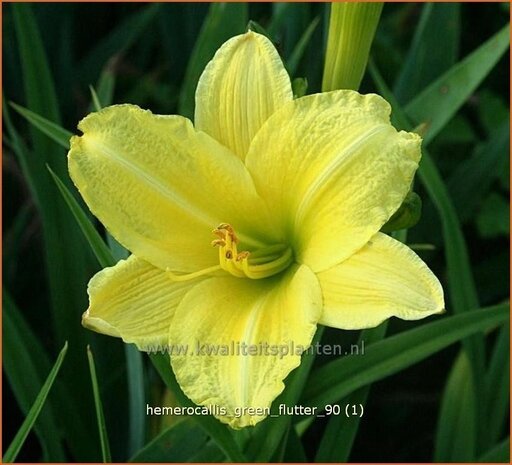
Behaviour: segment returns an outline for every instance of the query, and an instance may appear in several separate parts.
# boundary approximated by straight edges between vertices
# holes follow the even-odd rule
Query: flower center
[[[212,266],[195,272],[179,275],[177,275],[170,270],[166,270],[167,274],[172,281],[178,282],[191,280],[201,276],[207,275],[222,269],[237,277],[255,279],[260,279],[272,276],[286,269],[293,261],[293,254],[291,248],[280,244],[256,250],[255,252],[243,251],[239,252],[237,248],[239,241],[231,225],[226,223],[222,223],[211,232],[218,238],[212,241],[212,245],[219,248],[219,265]]]
[[[239,241],[232,226],[226,223],[223,223],[213,230],[213,234],[218,237],[212,243],[212,245],[219,248],[219,259],[220,267],[234,276],[238,277],[254,279],[260,279],[272,276],[286,269],[293,261],[293,254],[290,248],[280,244],[257,250],[253,252],[245,251],[239,252],[237,248]]]

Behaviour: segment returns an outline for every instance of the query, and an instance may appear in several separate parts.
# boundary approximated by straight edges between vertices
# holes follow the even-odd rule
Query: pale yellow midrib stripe
[[[96,140],[88,140],[96,149],[96,150],[107,158],[127,169],[131,173],[153,188],[172,204],[177,206],[191,216],[195,218],[200,222],[206,224],[209,228],[216,224],[219,220],[210,216],[199,210],[188,202],[182,197],[154,178],[147,173],[137,164],[118,155],[106,145]]]
[[[297,228],[303,221],[305,216],[310,209],[311,205],[315,199],[316,194],[320,188],[329,178],[334,171],[342,164],[346,162],[347,158],[354,154],[359,147],[370,138],[387,129],[390,126],[386,124],[380,124],[365,132],[343,149],[343,152],[332,159],[332,161],[325,166],[320,174],[313,183],[309,186],[302,199],[299,205],[295,216],[294,229],[297,230]]]

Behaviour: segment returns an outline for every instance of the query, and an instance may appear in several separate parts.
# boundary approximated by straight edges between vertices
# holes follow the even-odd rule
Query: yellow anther
[[[239,241],[232,226],[227,223],[222,223],[211,232],[219,238],[213,241],[211,245],[219,247],[219,261],[220,267],[232,275],[236,277],[255,279],[262,279],[276,274],[287,268],[293,261],[293,254],[291,249],[281,244],[271,246],[258,249],[253,252],[245,251],[238,252],[237,247]]]
[[[229,237],[233,242],[238,243],[239,241],[235,233],[233,228],[230,224],[226,223],[221,223],[217,228],[213,230],[213,234],[214,234],[221,239],[226,239]]]
[[[221,240],[224,240],[226,236],[226,232],[223,230],[215,229],[211,232],[215,235]]]
[[[237,254],[236,261],[239,262],[246,259],[250,256],[250,252],[246,251],[244,251]]]

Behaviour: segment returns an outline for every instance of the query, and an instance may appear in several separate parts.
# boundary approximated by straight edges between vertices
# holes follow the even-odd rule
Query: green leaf
[[[116,59],[112,58],[104,68],[99,78],[96,89],[90,85],[89,87],[91,94],[92,100],[90,108],[90,111],[98,111],[102,108],[111,105],[113,97],[115,85],[114,63]]]
[[[195,95],[195,91],[200,76],[206,65],[213,57],[218,48],[228,39],[236,35],[244,32],[248,21],[248,8],[246,3],[211,3],[208,14],[204,21],[201,31],[197,39],[187,67],[184,80],[179,99],[179,113],[189,118],[193,118],[195,105],[194,101]]]
[[[446,185],[442,179],[438,170],[428,153],[424,150],[421,164],[418,172],[419,176],[441,217],[446,254],[451,304],[456,312],[465,312],[478,307],[478,300],[467,248],[455,208],[447,190]]]
[[[200,450],[206,447],[208,440],[208,436],[200,426],[190,418],[185,418],[176,424],[163,431],[156,437],[146,445],[131,458],[130,462],[146,463],[149,462],[155,463],[168,462],[188,462],[191,457]]]
[[[454,64],[458,56],[460,29],[460,3],[425,3],[422,8],[422,14],[412,42],[394,88],[394,93],[398,101],[403,104],[413,99],[417,94]]]
[[[57,98],[53,81],[48,64],[44,48],[35,19],[30,6],[26,4],[12,4],[13,15],[20,53],[20,59],[22,64],[24,85],[27,105],[36,113],[49,119],[57,124],[60,124],[60,118]],[[37,139],[38,135],[33,132],[33,138]]]
[[[63,183],[50,167],[47,167],[58,188],[81,230],[88,242],[98,261],[103,268],[115,265],[115,261],[109,249],[87,216],[78,203]]]
[[[94,360],[93,354],[89,345],[87,348],[87,354],[91,379],[93,393],[99,433],[103,462],[108,463],[112,462],[111,457],[110,448],[103,410],[103,408],[100,396]]]
[[[16,276],[20,265],[21,265],[20,252],[23,242],[22,238],[29,225],[34,213],[34,208],[32,204],[28,202],[25,202],[15,215],[10,226],[3,236],[3,255],[2,259],[3,265],[3,271],[5,279],[4,282],[7,286],[11,276]]]
[[[485,437],[485,444],[489,447],[496,443],[501,437],[503,432],[509,410],[510,378],[510,334],[508,325],[501,328],[494,346],[485,379],[487,387],[486,392],[485,406],[484,410],[487,417],[486,426],[484,431]]]
[[[427,150],[423,147],[423,156],[418,170],[418,174],[441,218],[446,258],[451,303],[455,312],[460,313],[469,311],[478,307],[478,299],[467,248],[454,205],[438,170]],[[477,333],[463,342],[465,348],[468,352],[472,368],[473,382],[476,399],[483,399],[485,394],[484,377],[485,350],[482,333]],[[393,105],[393,119],[398,127],[407,130],[411,130],[411,124],[408,117],[401,108],[392,94],[375,66],[371,64],[370,71],[381,94]],[[473,406],[476,410],[475,416],[476,426],[477,454],[480,450],[480,446],[483,439],[484,412],[480,403],[475,402]]]
[[[36,174],[37,172],[31,162],[31,155],[26,145],[13,124],[11,119],[9,110],[7,106],[5,96],[2,100],[3,119],[10,139],[10,144],[18,159],[25,179],[26,180],[36,205],[40,208],[43,196],[39,185],[40,181]]]
[[[276,37],[282,29],[284,29],[287,21],[295,23],[300,21],[300,12],[294,8],[301,6],[297,4],[289,2],[277,2],[272,4],[272,14],[267,27],[268,33],[267,38]]]
[[[6,376],[22,412],[27,415],[33,402],[44,383],[44,376],[50,369],[50,362],[46,352],[18,309],[6,289],[3,289],[3,366]],[[54,405],[49,398],[34,427],[35,431],[39,439],[46,462],[64,462],[66,457],[61,443],[62,438],[59,429]]]
[[[509,102],[502,97],[485,87],[480,90],[476,96],[475,106],[478,111],[479,120],[485,131],[488,136],[491,136],[502,123],[510,120],[508,103]]]
[[[100,108],[107,106],[112,104],[116,80],[115,75],[110,64],[108,64],[102,72],[96,87],[97,89],[97,97],[99,102]]]
[[[112,104],[114,94],[115,86],[116,81],[114,72],[111,65],[107,63],[107,65],[101,74],[96,87],[97,91],[97,97],[101,108],[105,107]]]
[[[96,45],[78,65],[75,80],[88,85],[96,80],[98,70],[110,59],[117,54],[123,54],[135,44],[147,30],[151,24],[157,17],[161,9],[161,5],[157,3],[148,6],[143,9],[136,12],[129,16],[114,29],[110,31],[108,35]]]
[[[251,440],[247,446],[246,454],[251,461],[258,462],[267,462],[271,460],[281,444],[282,439],[285,435],[291,422],[291,417],[287,415],[280,415],[276,417],[269,416],[255,427]],[[308,352],[302,356],[301,365],[289,375],[285,383],[286,387],[282,393],[274,401],[271,408],[271,414],[277,414],[275,408],[282,404],[291,407],[297,404],[308,378],[315,356],[315,352]],[[310,346],[314,347],[321,339],[323,332],[323,327],[319,327]]]
[[[61,350],[53,367],[49,374],[28,414],[13,440],[7,449],[3,457],[3,463],[10,463],[14,462],[29,433],[38,417],[52,387],[66,354],[68,346],[67,341]]]
[[[428,152],[423,147],[423,156],[418,171],[419,176],[441,217],[450,285],[452,307],[457,312],[467,311],[478,307],[478,300],[467,249],[455,208],[451,200],[446,186]],[[391,103],[393,110],[392,119],[399,128],[406,130],[413,129],[410,122],[384,81],[375,65],[370,62],[370,71],[381,94]]]
[[[285,62],[290,58],[294,50],[304,35],[304,31],[308,28],[312,20],[311,16],[312,6],[304,2],[278,2],[272,4],[272,14],[267,23],[268,36],[273,41]],[[317,60],[317,65],[321,65],[322,60]],[[321,11],[325,9],[322,4]]]
[[[471,367],[465,351],[461,351],[456,359],[448,378],[443,394],[440,413],[437,424],[434,459],[435,462],[473,462],[475,457],[476,431],[475,402],[482,401],[475,398],[475,394]]]
[[[315,462],[347,462],[360,424],[360,416],[347,418],[342,415],[333,415],[329,420],[325,431],[320,442],[315,458]],[[387,321],[377,327],[361,331],[359,339],[358,346],[372,344],[383,339],[387,329]],[[343,399],[340,403],[353,405],[366,404],[371,385],[366,385],[355,391]]]
[[[422,201],[418,194],[414,192],[409,192],[399,208],[381,229],[382,232],[387,233],[399,230],[411,228],[417,224],[421,217],[422,207]]]
[[[92,102],[91,101],[92,110],[90,111],[100,111],[102,107],[101,103],[100,103],[99,99],[95,90],[92,86],[89,86],[89,89],[91,94],[91,98]]]
[[[37,114],[21,106],[11,102],[11,106],[30,123],[57,143],[62,147],[69,151],[69,141],[73,134],[60,126]]]
[[[508,119],[495,129],[488,141],[478,147],[474,154],[456,167],[447,184],[459,217],[463,223],[471,218],[479,204],[488,192],[494,180],[498,178],[505,168],[509,154],[510,132]]]
[[[215,442],[210,440],[207,444],[193,455],[188,458],[188,463],[219,463],[225,461],[225,455],[219,448]]]
[[[510,436],[489,450],[478,458],[477,462],[482,463],[510,463]]]
[[[141,353],[134,345],[128,344],[124,344],[126,360],[129,401],[129,429],[128,452],[130,456],[134,455],[137,451],[143,447],[145,439],[145,428],[146,420],[145,409],[146,405],[145,392],[145,378],[143,362]]]
[[[12,9],[15,29],[18,41],[18,52],[21,63],[26,105],[32,112],[58,125],[60,121],[57,99],[53,82],[43,45],[35,19],[29,4],[13,4]],[[34,156],[27,151],[17,155],[24,158],[23,165],[28,172],[32,180],[32,187],[38,191],[39,206],[43,208],[43,215],[47,199],[51,199],[51,192],[46,191],[48,180],[37,175],[44,167],[45,160],[52,163],[57,171],[61,173],[65,171],[65,161],[54,156],[61,151],[56,149],[55,143],[48,139],[47,135],[41,133],[37,127],[33,125],[29,127],[33,149],[42,156]]]
[[[440,132],[435,136],[436,147],[442,147],[438,150],[442,152],[445,146],[464,145],[468,146],[473,145],[479,141],[474,126],[462,112],[454,115],[453,119],[450,119]]]
[[[127,383],[129,402],[129,407],[128,411],[129,419],[129,439],[127,443],[128,455],[132,456],[143,447],[146,433],[146,421],[145,410],[146,402],[145,373],[142,353],[134,346],[130,344],[124,344],[127,374]],[[121,245],[107,232],[106,232],[110,255],[115,262],[125,259],[129,256],[129,252]]]
[[[283,456],[279,462],[290,463],[305,463],[309,462],[306,455],[303,444],[294,427],[290,423],[288,432],[286,437],[286,441],[284,441]]]
[[[91,411],[93,407],[85,381],[87,366],[83,353],[89,335],[80,326],[80,316],[87,304],[85,289],[88,281],[96,266],[94,259],[69,211],[46,169],[47,163],[67,186],[71,186],[63,149],[34,126],[30,126],[30,145],[33,150],[29,152],[19,138],[15,144],[18,149],[16,154],[20,160],[24,176],[30,180],[31,187],[34,191],[42,222],[45,268],[51,302],[51,315],[45,307],[44,319],[52,325],[51,341],[55,344],[61,345],[67,340],[73,340],[67,355],[69,362],[62,370],[60,380],[73,400],[61,408],[73,407],[71,411],[61,417],[64,435],[73,454],[84,461],[95,461],[98,456],[94,448],[82,440],[94,428],[93,417],[84,415],[77,419],[77,406]],[[18,39],[18,54],[20,59],[25,93],[25,105],[27,109],[55,123],[60,124],[57,101],[44,49],[32,11],[29,4],[16,3],[11,5],[15,29]]]
[[[426,123],[428,128],[423,139],[428,143],[453,116],[493,68],[509,46],[509,26],[507,25],[477,49],[453,67],[442,76],[430,85],[405,107],[405,111],[416,124]]]
[[[491,192],[489,196],[484,201],[481,206],[479,213],[476,219],[476,223],[478,231],[483,238],[488,238],[505,237],[509,235],[510,231],[510,205],[506,197],[495,192]]]
[[[126,259],[131,253],[119,243],[111,234],[106,231],[107,241],[110,250],[113,257],[116,262],[122,259]]]
[[[229,460],[236,462],[246,462],[247,460],[235,441],[233,436],[229,429],[212,416],[201,416],[193,417],[201,427],[217,444]],[[180,405],[185,406],[196,406],[182,391],[175,378],[170,365],[169,356],[164,354],[150,354],[150,359],[167,386],[175,396]]]
[[[364,357],[346,357],[330,362],[313,372],[306,387],[303,398],[300,404],[318,407],[322,409],[327,405],[334,403],[357,389],[398,372],[436,353],[450,345],[473,334],[491,329],[506,321],[509,316],[508,303],[440,319],[367,346]]]
[[[286,61],[286,67],[288,71],[290,76],[294,76],[309,43],[314,32],[320,21],[320,17],[316,17],[311,22],[297,43],[290,56]]]

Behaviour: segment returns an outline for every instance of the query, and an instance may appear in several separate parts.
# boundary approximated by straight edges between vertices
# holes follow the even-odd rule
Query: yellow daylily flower
[[[182,116],[158,116],[132,105],[115,105],[87,116],[78,126],[84,135],[73,137],[68,158],[70,175],[89,207],[118,241],[133,253],[129,258],[99,272],[89,283],[90,306],[82,318],[85,327],[136,344],[140,350],[169,349],[171,366],[184,392],[198,405],[217,407],[212,411],[222,421],[236,428],[255,424],[267,415],[267,409],[284,387],[283,379],[300,364],[300,351],[283,352],[283,347],[309,347],[319,323],[346,330],[374,327],[392,316],[414,321],[444,310],[443,292],[438,280],[412,250],[379,231],[407,195],[420,158],[420,136],[394,129],[389,122],[390,106],[381,97],[344,90],[307,96],[294,101],[289,78],[273,45],[263,36],[251,31],[226,41],[201,75],[196,94],[195,126]]]

